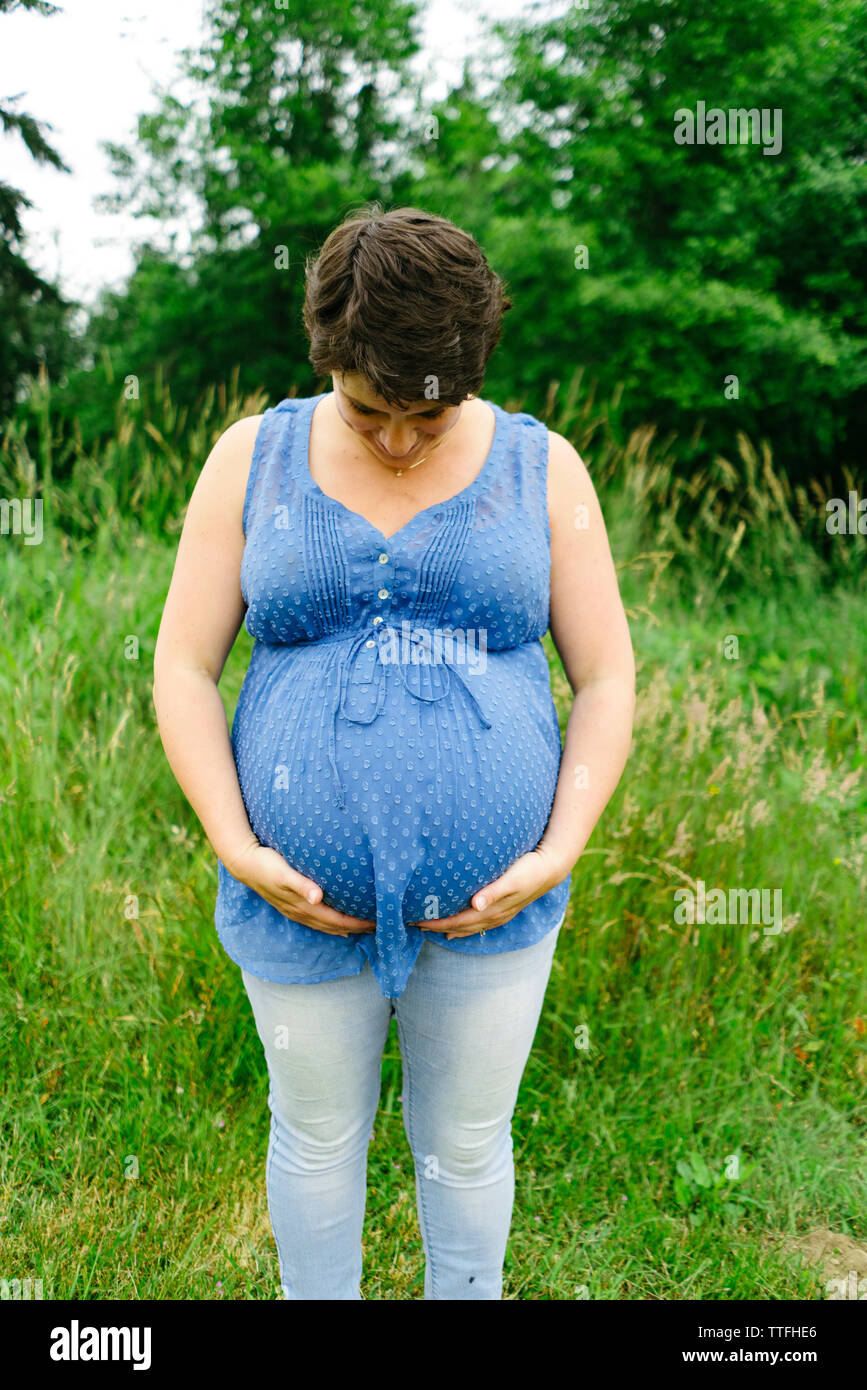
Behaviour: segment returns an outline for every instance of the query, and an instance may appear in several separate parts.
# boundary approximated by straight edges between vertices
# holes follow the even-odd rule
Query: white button
[[[383,564],[387,563],[388,559],[387,553],[382,552],[378,557],[379,562]]]
[[[373,620],[373,624],[375,625],[379,624],[383,622],[382,616],[376,616]]]
[[[389,596],[389,590],[383,588],[378,591],[378,597],[383,600]]]
[[[372,639],[368,639],[365,644],[366,648],[371,648],[375,646],[375,642]]]

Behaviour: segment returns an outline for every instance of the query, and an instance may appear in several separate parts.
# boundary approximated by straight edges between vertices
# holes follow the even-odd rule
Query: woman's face
[[[342,419],[384,463],[400,468],[410,465],[420,458],[457,424],[463,406],[442,405],[435,400],[422,400],[414,403],[405,411],[395,411],[380,397],[375,395],[361,375],[332,373],[336,408]]]

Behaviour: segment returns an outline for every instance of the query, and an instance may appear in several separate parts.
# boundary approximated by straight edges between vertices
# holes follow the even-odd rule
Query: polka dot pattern
[[[423,509],[389,539],[357,513],[323,493],[310,474],[306,455],[316,397],[286,399],[264,413],[257,435],[243,509],[245,539],[241,573],[247,629],[256,640],[232,724],[232,746],[247,812],[256,837],[321,886],[327,905],[376,922],[376,934],[335,937],[285,917],[218,863],[216,930],[229,956],[250,973],[274,982],[310,983],[358,973],[368,959],[383,996],[400,996],[424,940],[462,953],[489,954],[530,946],[558,925],[568,903],[571,875],[497,929],[454,940],[407,924],[449,916],[471,906],[470,897],[539,843],[547,823],[559,773],[561,741],[542,638],[549,624],[550,534],[546,505],[547,431],[528,413],[509,414],[491,402],[497,423],[491,450],[476,480],[449,500]]]

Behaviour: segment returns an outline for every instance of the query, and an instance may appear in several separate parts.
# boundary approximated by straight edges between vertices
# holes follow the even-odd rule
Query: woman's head
[[[377,204],[352,214],[333,230],[315,257],[308,258],[304,314],[311,363],[320,377],[331,373],[355,386],[364,385],[368,399],[379,398],[397,409],[455,407],[480,390],[490,356],[500,337],[502,316],[512,303],[475,240],[448,220],[409,206],[384,212]]]

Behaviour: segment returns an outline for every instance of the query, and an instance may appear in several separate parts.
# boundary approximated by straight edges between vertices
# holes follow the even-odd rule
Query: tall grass
[[[264,411],[268,403],[263,391],[244,396],[237,390],[237,371],[229,383],[207,389],[194,412],[176,406],[158,367],[152,384],[118,381],[113,434],[97,447],[85,445],[78,420],[69,429],[53,408],[54,386],[43,371],[31,384],[26,408],[0,426],[0,488],[5,496],[42,496],[46,511],[50,505],[57,526],[71,537],[90,538],[99,530],[118,527],[122,518],[136,518],[143,530],[161,534],[180,532],[186,503],[199,469],[221,433],[235,420]]]
[[[723,457],[685,477],[677,471],[673,437],[660,440],[651,424],[624,435],[619,420],[619,395],[597,405],[593,388],[584,388],[584,369],[577,369],[564,392],[552,381],[543,417],[548,426],[570,439],[590,468],[597,491],[610,507],[617,499],[620,550],[653,574],[673,560],[688,593],[697,585],[711,602],[728,581],[764,586],[780,578],[813,586],[856,582],[867,559],[867,535],[829,536],[826,525],[830,480],[794,485],[774,469],[770,449],[733,430],[736,462]],[[136,518],[143,530],[162,535],[178,533],[193,483],[213,443],[234,420],[262,412],[269,403],[263,391],[245,395],[237,389],[237,371],[228,384],[210,387],[193,412],[173,404],[170,387],[158,369],[153,382],[133,387],[118,379],[113,434],[97,448],[85,446],[77,421],[70,431],[52,407],[54,388],[44,373],[32,381],[26,408],[0,426],[0,487],[4,496],[40,496],[53,507],[57,525],[70,537],[88,538],[123,517]],[[858,492],[858,481],[845,475],[849,489]],[[505,407],[520,410],[522,402],[510,401]],[[105,371],[113,370],[106,355]]]
[[[799,1266],[786,1241],[819,1224],[864,1240],[864,1091],[867,1045],[862,973],[867,862],[864,599],[857,582],[861,537],[839,537],[831,559],[808,535],[813,503],[774,475],[770,459],[741,441],[742,475],[725,459],[702,479],[678,480],[650,430],[617,444],[603,410],[553,398],[548,423],[574,440],[599,488],[638,656],[639,698],[633,751],[621,784],[573,875],[573,894],[514,1121],[517,1190],[504,1296],[523,1299],[823,1298],[822,1273]],[[266,404],[215,393],[195,420],[181,421],[163,392],[164,413],[133,424],[120,406],[117,439],[96,458],[73,450],[55,482],[50,389],[42,383],[43,432],[33,457],[14,430],[4,436],[0,496],[42,495],[47,529],[38,547],[4,535],[0,555],[0,734],[5,752],[0,850],[2,1135],[0,1278],[42,1278],[46,1298],[278,1298],[278,1274],[265,1203],[266,1073],[245,993],[214,932],[215,859],[162,754],[151,705],[152,654],[186,496],[212,441],[229,422]],[[422,1271],[411,1158],[401,1123],[399,1050],[391,1030],[369,1172],[364,1296],[420,1299]],[[781,889],[782,928],[676,920],[674,890],[703,881],[711,887]],[[220,686],[231,713],[251,647],[242,630]],[[545,639],[562,723],[569,689],[550,639]]]

